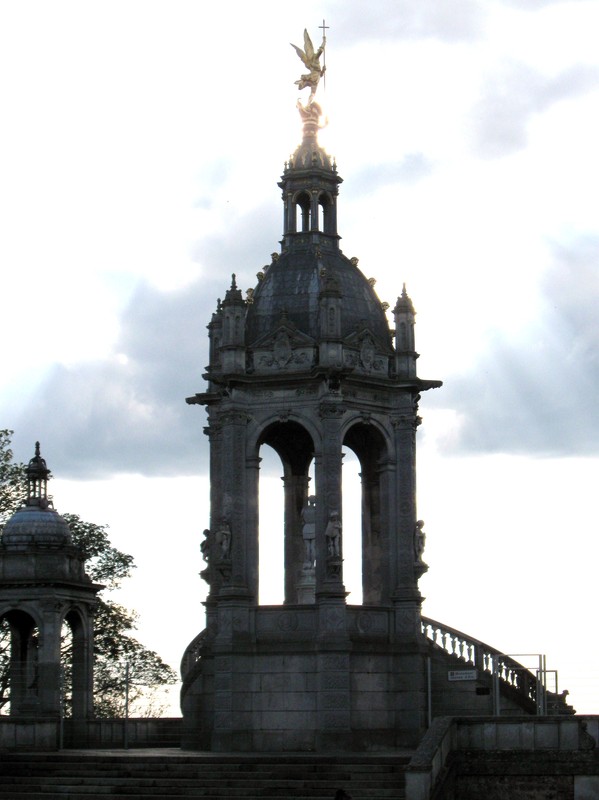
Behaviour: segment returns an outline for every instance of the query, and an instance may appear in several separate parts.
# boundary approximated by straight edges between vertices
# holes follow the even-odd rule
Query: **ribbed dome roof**
[[[38,506],[21,506],[6,523],[2,532],[1,543],[6,549],[26,549],[30,547],[39,547],[56,549],[71,545],[72,539],[68,523],[52,508],[42,508]]]
[[[302,332],[318,341],[320,328],[319,292],[333,286],[342,297],[341,336],[345,337],[364,326],[370,329],[383,351],[392,350],[388,323],[380,301],[369,282],[355,264],[338,250],[331,252],[321,252],[319,248],[311,246],[304,249],[297,248],[283,254],[271,265],[254,293],[253,302],[248,309],[246,321],[246,341],[249,346],[275,329],[280,322],[282,312]]]

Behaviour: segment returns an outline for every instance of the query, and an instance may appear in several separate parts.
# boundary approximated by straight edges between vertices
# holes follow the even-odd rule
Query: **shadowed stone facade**
[[[304,118],[303,141],[286,165],[280,184],[285,212],[282,250],[258,276],[258,286],[244,298],[234,279],[209,323],[210,361],[206,375],[208,390],[187,400],[207,407],[210,447],[211,519],[202,548],[207,567],[202,574],[209,584],[206,628],[190,645],[183,660],[184,747],[222,750],[374,749],[417,742],[426,726],[425,656],[428,646],[421,632],[419,578],[427,567],[422,560],[423,534],[416,512],[416,434],[420,393],[441,383],[417,378],[414,333],[415,310],[404,288],[393,311],[394,328],[390,331],[385,308],[356,262],[340,252],[337,225],[338,174],[336,166],[318,143],[316,120]],[[285,600],[283,606],[258,606],[258,506],[260,447],[269,444],[282,459],[284,491]],[[342,447],[353,449],[361,466],[363,606],[348,606],[343,579]],[[313,463],[315,485],[309,487],[309,469]]]

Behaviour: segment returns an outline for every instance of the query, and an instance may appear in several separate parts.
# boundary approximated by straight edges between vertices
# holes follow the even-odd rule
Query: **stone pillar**
[[[212,544],[215,567],[221,578],[219,597],[231,596],[251,598],[256,602],[257,585],[250,586],[250,578],[257,575],[257,564],[248,564],[248,544],[246,536],[247,513],[246,496],[246,437],[247,415],[239,410],[231,409],[224,412],[220,418],[222,429],[222,449],[218,471],[217,502],[213,507],[220,516],[213,529]],[[255,477],[256,463],[249,467]]]
[[[322,452],[316,459],[316,587],[316,597],[338,598],[344,602],[346,595],[343,579],[342,564],[343,557],[342,532],[339,528],[337,521],[342,524],[342,464],[340,422],[344,412],[340,398],[333,397],[321,404],[320,413],[322,420]],[[337,535],[335,541],[327,533],[327,528],[332,534],[337,526]]]
[[[62,617],[62,604],[51,597],[42,602],[42,621],[38,651],[38,658],[36,682],[40,713],[44,715],[61,716],[61,647]]]
[[[301,578],[305,551],[302,533],[301,513],[308,491],[309,479],[307,475],[295,475],[291,473],[290,467],[286,465],[285,474],[283,478],[285,505],[284,512],[285,516],[284,531],[285,583],[285,604],[294,604],[299,602],[298,593],[298,586]]]
[[[258,603],[259,579],[259,473],[261,458],[256,455],[247,455],[245,463],[245,531],[247,575],[247,582],[249,593],[254,603]]]
[[[415,439],[416,430],[419,420],[416,414],[417,399],[406,395],[406,412],[393,420],[395,435],[395,446],[397,457],[397,525],[396,550],[394,557],[397,573],[397,580],[393,595],[393,600],[396,607],[395,635],[401,638],[412,638],[420,636],[420,615],[421,597],[417,584],[414,567],[414,538],[416,526],[416,484]]]
[[[71,627],[73,638],[72,665],[72,713],[74,719],[86,719],[93,716],[93,627],[92,618],[93,610],[88,607],[85,616],[78,618]]]

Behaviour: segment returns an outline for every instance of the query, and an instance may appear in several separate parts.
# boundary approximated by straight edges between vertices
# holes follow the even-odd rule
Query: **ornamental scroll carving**
[[[319,414],[321,418],[341,418],[345,412],[345,408],[342,404],[334,402],[325,402],[321,403],[319,409]]]

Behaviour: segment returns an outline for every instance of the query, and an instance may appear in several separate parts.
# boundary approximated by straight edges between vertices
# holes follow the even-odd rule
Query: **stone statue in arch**
[[[316,496],[310,495],[307,499],[301,513],[302,527],[302,535],[305,549],[304,564],[304,569],[308,570],[313,568],[315,564],[315,535],[316,525],[315,521],[316,513]]]
[[[215,540],[219,553],[219,560],[224,560],[229,559],[230,555],[231,541],[231,530],[227,521],[222,519],[215,533]]]
[[[341,539],[342,525],[337,511],[333,511],[330,515],[325,532],[328,556],[336,558],[340,557],[341,553]]]

